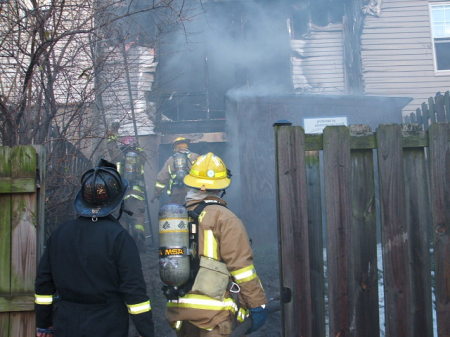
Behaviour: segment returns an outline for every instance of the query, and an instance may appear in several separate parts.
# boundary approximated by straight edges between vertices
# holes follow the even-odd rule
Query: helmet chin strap
[[[123,213],[125,213],[129,215],[129,216],[133,216],[133,212],[129,210],[124,208],[124,200],[122,200],[120,206],[119,210],[119,214],[117,218],[116,219],[117,221],[120,220],[121,217]]]
[[[124,209],[124,200],[122,200],[120,205],[119,214],[117,218],[116,219],[117,221],[120,220],[121,217],[123,213]]]

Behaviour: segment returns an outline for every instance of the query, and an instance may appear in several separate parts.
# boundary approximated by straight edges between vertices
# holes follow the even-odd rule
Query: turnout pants
[[[212,330],[210,331],[203,329],[197,327],[187,321],[184,321],[180,331],[177,332],[177,337],[227,337],[231,335],[233,326],[233,322],[230,320],[222,322]]]

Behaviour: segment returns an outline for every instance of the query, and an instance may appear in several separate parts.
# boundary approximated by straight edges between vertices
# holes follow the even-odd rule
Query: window
[[[435,67],[437,71],[444,70],[450,70],[450,4],[437,4],[430,6],[432,33],[433,42],[435,59]]]

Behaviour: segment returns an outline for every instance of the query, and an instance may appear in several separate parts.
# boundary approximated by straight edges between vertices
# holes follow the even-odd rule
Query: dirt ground
[[[145,253],[140,255],[147,287],[147,291],[152,303],[152,309],[155,326],[156,337],[176,337],[176,335],[166,321],[164,314],[166,300],[161,291],[162,283],[159,277],[158,256],[158,249],[152,248]],[[266,247],[265,249],[255,250],[255,265],[264,287],[268,298],[273,298],[278,297],[279,292],[278,265],[276,253],[271,249]],[[281,337],[281,316],[279,311],[270,315],[265,325],[258,331],[250,335],[252,337]],[[129,337],[136,337],[137,335],[131,327]]]

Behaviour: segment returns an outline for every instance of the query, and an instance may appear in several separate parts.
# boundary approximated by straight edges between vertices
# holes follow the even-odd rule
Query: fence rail
[[[382,125],[374,133],[352,134],[349,128],[343,126],[327,127],[322,135],[305,135],[302,127],[275,125],[276,150],[278,223],[279,228],[281,280],[284,293],[292,293],[292,298],[283,305],[283,332],[285,337],[324,337],[328,321],[329,336],[337,337],[362,336],[380,337],[379,296],[384,296],[385,332],[388,337],[433,337],[431,270],[432,260],[430,252],[433,247],[437,325],[438,337],[450,337],[450,239],[450,124],[432,124],[428,131],[404,132],[400,125]],[[381,231],[382,261],[377,261],[377,222]],[[384,294],[378,294],[378,267],[382,262]],[[324,247],[326,251],[327,280],[324,276]],[[324,244],[322,227],[326,232]],[[325,297],[329,306],[325,311]]]

